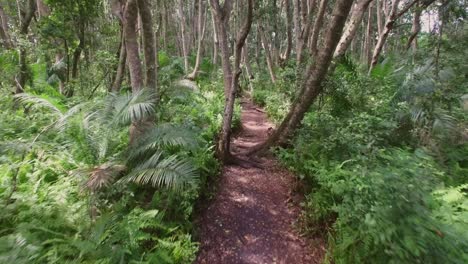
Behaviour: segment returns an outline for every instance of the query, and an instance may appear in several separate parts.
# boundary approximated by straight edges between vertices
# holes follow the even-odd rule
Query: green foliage
[[[207,195],[208,185],[214,178],[219,170],[219,164],[214,155],[213,149],[220,126],[224,99],[218,82],[202,86],[200,93],[188,93],[175,97],[162,96],[159,107],[154,106],[154,95],[144,90],[135,94],[110,95],[77,104],[61,96],[57,97],[50,93],[22,94],[12,98],[8,96],[1,97],[2,102],[0,142],[0,199],[3,212],[0,218],[0,262],[36,263],[189,263],[193,261],[198,248],[191,238],[192,227],[191,221],[195,203],[201,195]],[[128,129],[131,124],[146,121],[151,117],[157,119],[157,123],[139,136],[138,140],[129,145]],[[236,105],[235,124],[240,122],[240,108]],[[12,111],[14,104],[22,107]],[[214,101],[208,108],[206,101]],[[38,75],[33,80],[44,78]],[[45,68],[37,68],[40,73]]]
[[[455,99],[463,92],[453,85],[459,81],[446,69],[440,70],[440,76],[433,76],[433,64],[422,62],[419,66],[389,59],[375,68],[370,78],[363,74],[349,58],[337,66],[335,74],[328,79],[325,88],[326,93],[304,118],[303,125],[292,142],[294,148],[277,150],[277,155],[284,164],[295,172],[306,184],[307,195],[303,204],[304,210],[303,218],[309,231],[315,233],[329,232],[329,249],[327,261],[335,263],[464,263],[468,261],[468,256],[464,250],[468,244],[466,214],[466,166],[464,151],[467,145],[461,137],[464,125],[461,121],[466,118]],[[284,103],[274,99],[289,95],[285,91],[270,88],[254,91],[254,100],[276,109],[267,111],[272,117]]]

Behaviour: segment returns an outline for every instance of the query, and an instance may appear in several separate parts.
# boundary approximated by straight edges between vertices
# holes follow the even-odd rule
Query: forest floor
[[[195,263],[204,264],[264,264],[283,264],[320,263],[325,253],[325,245],[322,239],[313,239],[302,236],[297,227],[300,216],[300,203],[302,196],[295,191],[298,183],[294,176],[288,171],[280,166],[271,154],[255,159],[242,157],[241,153],[250,147],[265,140],[273,126],[267,119],[266,114],[247,99],[242,99],[242,129],[233,140],[231,145],[232,151],[238,157],[250,160],[244,164],[232,165],[227,165],[223,169],[218,188],[214,197],[202,212],[197,220],[200,239],[200,250]],[[251,161],[258,162],[261,167],[251,166]]]

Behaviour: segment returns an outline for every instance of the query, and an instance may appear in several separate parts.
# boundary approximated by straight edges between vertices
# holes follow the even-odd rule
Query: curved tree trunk
[[[293,134],[311,105],[322,91],[322,83],[326,76],[333,57],[333,54],[342,34],[343,29],[353,1],[347,0],[337,0],[330,21],[329,25],[325,31],[326,32],[323,48],[319,52],[316,60],[307,70],[305,76],[308,77],[302,85],[299,95],[293,104],[286,117],[282,122],[278,129],[271,135],[267,141],[252,148],[249,152],[251,154],[268,148],[272,145],[285,145],[292,134]]]
[[[188,57],[188,45],[186,39],[186,23],[185,16],[183,8],[183,0],[179,0],[178,3],[178,10],[180,21],[181,36],[182,50],[184,61],[184,73],[188,73],[189,68]]]
[[[379,57],[381,53],[385,43],[390,33],[393,28],[395,21],[397,17],[398,7],[400,0],[394,0],[391,7],[389,15],[385,23],[385,25],[379,37],[376,45],[373,52],[369,73],[371,72],[373,68],[377,65]]]
[[[406,45],[406,50],[409,50],[411,46],[413,47],[413,51],[416,51],[418,46],[417,37],[421,29],[421,16],[422,10],[419,5],[419,1],[416,2],[418,2],[416,8],[414,12],[413,23],[412,25],[411,34]]]
[[[188,79],[193,80],[195,79],[197,75],[199,70],[202,57],[202,45],[205,37],[206,25],[206,18],[204,10],[205,10],[204,6],[203,5],[203,0],[198,0],[199,2],[198,6],[199,10],[198,17],[198,29],[197,27],[198,35],[197,52],[196,59],[193,71],[187,77]]]
[[[231,76],[230,83],[225,83],[225,87],[229,86],[228,92],[226,95],[226,100],[223,117],[223,122],[220,137],[218,144],[218,154],[221,160],[225,163],[231,157],[230,150],[231,127],[234,107],[235,97],[239,83],[239,77],[241,73],[240,65],[242,53],[242,49],[245,43],[247,37],[250,31],[253,17],[253,0],[248,0],[248,7],[246,20],[237,37],[234,52],[234,65],[233,63],[234,76],[232,76],[232,72],[228,72]],[[218,23],[218,32],[220,35],[220,41],[223,42],[223,36],[227,37],[227,32],[221,32],[225,30],[225,22],[226,17],[221,10],[218,0],[211,0],[212,7],[215,13],[216,19],[219,22],[223,22],[220,27]],[[230,3],[226,0],[225,5]],[[223,65],[225,63],[223,57]]]

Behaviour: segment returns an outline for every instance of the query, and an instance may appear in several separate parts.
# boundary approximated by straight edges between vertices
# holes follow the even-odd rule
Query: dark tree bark
[[[137,25],[138,10],[137,1],[139,0],[127,0],[125,7],[123,19],[124,19],[125,44],[127,52],[127,59],[129,68],[132,91],[137,92],[143,88],[142,67],[141,62],[139,56],[138,37],[136,29]]]
[[[346,20],[351,8],[353,1],[347,0],[337,0],[328,26],[324,32],[326,32],[323,46],[319,52],[316,60],[307,69],[305,75],[307,78],[302,84],[301,89],[288,114],[279,127],[269,138],[267,141],[252,148],[249,152],[250,154],[258,152],[266,149],[273,145],[285,145],[297,128],[308,110],[322,91],[322,83],[326,76],[333,57],[335,49],[341,37]]]
[[[151,6],[148,0],[138,0],[138,7],[141,20],[142,24],[143,46],[145,61],[145,71],[146,69],[145,78],[145,88],[149,89],[156,93],[156,95],[158,91],[157,86],[157,73],[155,41],[154,36],[153,25],[153,21],[151,11]]]
[[[293,32],[292,25],[293,15],[292,17],[291,3],[290,5],[291,0],[285,0],[286,19],[287,39],[287,44],[286,49],[282,57],[282,62],[287,62],[289,59],[291,55],[292,48],[293,42]]]
[[[125,74],[126,63],[127,55],[125,41],[125,36],[123,28],[123,24],[121,30],[121,37],[119,50],[118,61],[117,69],[116,69],[114,81],[113,81],[111,89],[112,92],[117,93],[120,91],[121,87]]]
[[[20,34],[22,38],[27,39],[30,24],[36,10],[36,2],[33,0],[28,0],[25,7],[17,6],[20,8],[18,11],[20,15]],[[29,78],[27,60],[27,52],[26,47],[20,44],[19,51],[19,75],[17,80],[15,94],[24,92],[25,85]]]
[[[9,49],[13,48],[13,45],[9,34],[8,25],[8,18],[4,12],[3,8],[4,7],[0,6],[0,36],[2,43],[1,43],[5,49]]]

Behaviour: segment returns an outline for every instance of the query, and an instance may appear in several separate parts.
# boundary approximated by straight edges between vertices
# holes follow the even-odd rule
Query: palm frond
[[[61,110],[55,105],[50,101],[44,98],[26,93],[22,93],[14,96],[14,97],[19,103],[30,105],[31,107],[38,108],[45,108],[49,110],[54,114],[61,116],[62,114],[62,110]]]
[[[171,147],[183,147],[190,150],[197,146],[196,138],[194,134],[191,130],[181,127],[176,127],[170,124],[159,124],[159,125],[149,130],[136,142],[135,146],[130,149],[128,155],[128,159],[129,161],[142,159],[141,158],[148,154],[153,154],[157,150],[164,148]]]
[[[128,182],[134,182],[143,185],[149,184],[155,187],[163,187],[175,190],[180,190],[191,185],[196,184],[198,180],[198,176],[196,172],[196,169],[188,160],[179,158],[177,155],[173,155],[167,158],[162,158],[162,152],[157,152],[152,157],[142,164],[138,166],[126,177],[122,180]]]

